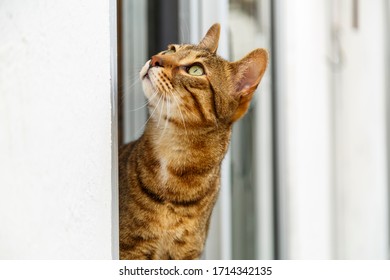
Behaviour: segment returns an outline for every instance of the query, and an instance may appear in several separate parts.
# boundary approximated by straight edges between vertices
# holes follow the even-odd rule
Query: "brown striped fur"
[[[169,50],[155,55],[145,65],[141,71],[141,77],[145,94],[149,102],[150,118],[146,125],[144,133],[138,140],[121,148],[119,153],[120,215],[120,259],[198,259],[203,251],[208,229],[211,213],[219,191],[221,162],[228,148],[233,122],[243,116],[247,110],[252,96],[262,77],[267,65],[268,55],[264,49],[256,49],[238,62],[229,62],[216,55],[220,30],[219,24],[214,24],[203,39],[198,45],[170,45]],[[199,65],[205,70],[202,76],[192,76],[188,69],[193,65]]]

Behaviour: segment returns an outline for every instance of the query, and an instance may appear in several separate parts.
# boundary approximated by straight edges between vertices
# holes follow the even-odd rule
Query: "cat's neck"
[[[176,127],[172,124],[167,127],[159,126],[157,121],[152,120],[147,125],[144,135],[144,140],[149,141],[156,155],[161,161],[171,165],[179,165],[213,166],[219,166],[228,148],[231,132],[231,126],[224,127],[220,126],[196,129],[188,127]]]

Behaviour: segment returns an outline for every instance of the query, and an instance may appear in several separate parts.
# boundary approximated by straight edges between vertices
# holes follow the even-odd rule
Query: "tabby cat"
[[[121,148],[119,153],[120,215],[120,259],[198,259],[203,251],[209,225],[211,213],[219,192],[221,163],[228,148],[233,123],[246,113],[252,97],[266,69],[268,58],[267,51],[263,49],[256,49],[237,62],[229,62],[216,55],[221,25],[215,23],[198,45],[169,45],[168,49],[153,56],[143,67],[140,73],[144,92],[148,100],[150,115],[143,134],[138,140]]]

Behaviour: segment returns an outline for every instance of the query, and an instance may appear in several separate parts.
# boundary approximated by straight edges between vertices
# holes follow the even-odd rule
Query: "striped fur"
[[[255,50],[238,62],[229,62],[216,55],[219,37],[220,25],[214,24],[199,45],[169,45],[169,52],[162,52],[154,56],[146,63],[141,72],[141,77],[145,94],[149,102],[150,117],[146,125],[144,133],[138,140],[122,147],[119,152],[120,214],[120,259],[198,259],[203,251],[209,225],[210,216],[219,192],[221,162],[228,148],[233,122],[243,116],[246,112],[253,94],[265,71],[268,59],[267,52],[262,49]],[[195,64],[203,68],[205,74],[198,76],[191,76],[189,68]]]

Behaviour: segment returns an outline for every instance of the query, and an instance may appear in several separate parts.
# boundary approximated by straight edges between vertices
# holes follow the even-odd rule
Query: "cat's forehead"
[[[172,44],[167,47],[170,49],[174,49],[179,59],[209,59],[215,57],[215,54],[210,53],[210,52],[205,49],[201,48],[200,47],[196,45],[186,44]]]

